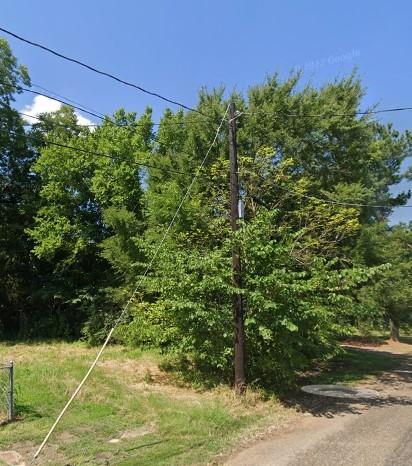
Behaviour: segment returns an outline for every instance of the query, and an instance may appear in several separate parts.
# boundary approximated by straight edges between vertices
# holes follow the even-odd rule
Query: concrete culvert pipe
[[[352,399],[356,400],[367,399],[375,399],[380,397],[379,393],[375,390],[363,388],[359,388],[343,385],[309,385],[301,387],[301,390],[307,393],[320,396],[324,396],[337,398]]]

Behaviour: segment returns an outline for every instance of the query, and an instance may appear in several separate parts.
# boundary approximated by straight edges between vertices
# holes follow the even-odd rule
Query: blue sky
[[[304,69],[305,78],[317,85],[349,73],[356,66],[366,88],[364,107],[376,103],[383,107],[412,106],[411,86],[412,78],[411,43],[412,3],[408,1],[382,2],[368,0],[339,2],[323,1],[232,1],[165,1],[99,0],[61,2],[48,0],[2,0],[0,25],[17,33],[151,89],[190,105],[195,105],[199,88],[204,85],[211,88],[222,84],[231,89],[245,90],[252,84],[261,82],[266,75],[278,71],[283,77],[296,66]],[[32,81],[104,113],[110,113],[122,106],[128,110],[141,111],[149,104],[157,119],[165,106],[164,102],[140,93],[7,37],[15,54],[29,69]],[[392,121],[398,129],[412,128],[412,111],[387,114],[380,117],[381,121]],[[412,209],[397,209],[393,217],[394,222],[412,220]],[[22,96],[16,104],[20,108],[32,104],[33,96]]]

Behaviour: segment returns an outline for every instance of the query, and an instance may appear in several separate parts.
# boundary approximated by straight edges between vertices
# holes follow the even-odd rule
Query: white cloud
[[[35,96],[32,103],[24,107],[21,111],[29,116],[23,116],[24,120],[31,124],[38,122],[38,120],[32,117],[40,115],[38,114],[54,112],[58,110],[62,107],[61,103],[47,97],[43,96]],[[75,110],[75,115],[77,116],[77,120],[79,125],[91,125],[94,123],[92,121],[81,115]]]
[[[34,118],[30,118],[33,116],[37,116],[42,113],[55,112],[61,108],[62,104],[56,101],[43,96],[35,96],[32,103],[26,106],[22,109],[22,113],[30,116],[24,116],[24,118],[28,123],[32,124],[38,121]]]
[[[85,126],[94,124],[92,121],[83,116],[76,112],[75,113],[77,117],[78,124],[82,126]],[[91,129],[93,129],[92,127]]]

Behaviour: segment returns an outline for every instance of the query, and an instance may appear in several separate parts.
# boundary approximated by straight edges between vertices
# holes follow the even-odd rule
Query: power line
[[[1,31],[17,39],[30,45],[44,50],[62,59],[72,62],[88,69],[98,74],[103,75],[130,87],[135,88],[145,93],[156,97],[190,111],[198,113],[208,118],[213,118],[194,108],[192,108],[174,100],[168,98],[158,93],[146,89],[134,83],[126,81],[112,74],[98,69],[79,60],[67,56],[41,44],[32,41],[22,37],[15,33],[4,28],[0,28]],[[359,111],[348,113],[343,113],[329,114],[325,112],[318,114],[296,114],[290,113],[286,116],[297,117],[311,117],[332,116],[347,117],[345,116],[363,115],[385,113],[390,112],[407,111],[412,110],[412,107],[408,106],[406,107],[398,107],[379,110]],[[249,112],[242,112],[246,114],[253,114]]]
[[[344,117],[348,116],[361,115],[365,115],[385,113],[389,112],[408,111],[412,110],[412,107],[399,107],[397,108],[390,108],[378,110],[358,111],[350,113],[336,113],[328,114],[326,111],[322,114],[287,114],[288,116],[297,117],[312,117],[331,116]]]
[[[113,124],[117,126],[122,126],[108,119],[105,115],[100,112],[88,110],[83,107],[77,106],[81,104],[74,105],[74,101],[70,99],[63,100],[64,97],[59,95],[60,98],[54,97],[50,95],[20,86],[16,86],[17,91],[22,91],[45,97],[49,99],[60,103],[64,105],[75,109],[95,117],[103,121],[109,121]],[[99,126],[97,125],[82,125],[91,127],[94,126]],[[0,80],[1,84],[8,84],[1,80]],[[31,115],[28,116],[35,118]],[[45,88],[42,89],[46,90]]]
[[[156,92],[148,90],[134,83],[124,80],[121,78],[112,74],[98,69],[88,64],[76,59],[69,57],[50,48],[17,35],[17,34],[6,29],[0,27],[0,31],[1,31],[15,38],[32,46],[39,48],[67,61],[77,64],[96,73],[110,78],[125,85],[136,89],[147,94],[158,98],[162,100],[190,111],[198,113],[210,119],[211,117],[196,109],[166,97]]]
[[[391,209],[400,207],[403,208],[412,208],[412,205],[401,205],[397,206],[389,205],[374,205],[361,203],[349,202],[338,201],[330,198],[326,199],[321,198],[311,195],[306,195],[302,193],[299,193],[293,190],[291,190],[282,186],[278,186],[282,189],[286,191],[291,192],[297,195],[305,198],[317,200],[325,203],[351,207],[356,207],[379,208],[384,208]]]
[[[202,122],[175,122],[171,121],[171,122],[165,120],[161,122],[149,122],[153,126],[166,126],[170,125],[187,126],[203,124]],[[111,120],[107,116],[102,118],[102,121],[112,124],[121,128],[132,128],[136,126],[145,125],[147,122],[136,121],[132,123],[128,124],[119,124]],[[41,117],[29,114],[12,109],[17,113],[23,116],[36,119],[40,121],[45,121]],[[99,124],[77,124],[82,127],[93,128],[98,128],[102,126]],[[57,122],[47,121],[47,123],[51,123],[57,125]],[[59,124],[59,126],[64,126],[66,125]],[[44,113],[50,113],[49,111]],[[71,107],[68,103],[67,105]]]
[[[39,85],[40,84],[31,83],[31,86],[33,86],[65,100],[66,101],[65,105],[71,106],[66,102],[69,102],[82,107],[82,110],[85,109],[89,110],[95,113],[100,114],[102,118],[107,118],[105,114],[85,105],[74,100],[64,96],[56,92]],[[165,125],[167,122],[167,125],[177,125],[181,126],[190,125],[198,125],[203,123],[199,121],[184,121],[180,122],[166,121],[156,122],[151,124],[155,126]],[[87,127],[97,127],[101,125],[96,124],[92,124],[90,125],[81,125]],[[53,99],[53,97],[49,95],[44,94],[44,96]],[[132,125],[141,124],[137,122]],[[128,126],[127,124],[123,126]]]
[[[95,117],[101,120],[105,120],[106,118],[103,114],[99,114],[85,109],[81,107],[74,105],[66,101],[56,97],[51,96],[47,94],[29,89],[21,86],[17,86],[17,91],[22,91],[26,92],[45,97],[51,100],[53,100],[62,104],[80,111]],[[0,83],[4,84],[8,84],[1,80],[0,79]],[[120,126],[113,122],[112,123],[118,125],[116,126]]]
[[[12,109],[19,115],[24,116],[28,118],[33,118],[41,122],[45,121],[41,117],[32,115]],[[54,121],[47,121],[48,124],[51,124],[51,126],[60,127],[67,129],[67,125]],[[21,136],[27,139],[31,139],[35,140],[39,142],[44,142],[46,141],[42,140],[29,135],[25,134]],[[158,126],[172,124],[178,122],[161,122],[159,123],[151,123],[152,125],[156,125]],[[178,153],[192,157],[194,155],[180,150],[179,149]],[[170,172],[174,173],[186,175],[190,173],[173,170]],[[102,127],[99,125],[77,125],[80,127]],[[134,127],[144,123],[145,122],[137,122],[133,123]],[[131,125],[120,125],[121,128],[126,128],[131,127]],[[57,145],[57,143],[50,142],[46,142],[46,143],[53,145]],[[165,169],[158,167],[151,167],[154,168],[165,170]],[[151,165],[144,164],[150,169]],[[5,108],[11,108],[7,106],[3,104]],[[110,123],[114,123],[109,120],[105,120]],[[72,148],[75,150],[82,150],[80,149]],[[69,148],[72,146],[64,146]],[[98,154],[103,156],[105,154]],[[4,130],[1,132],[5,132]]]
[[[21,134],[20,136],[30,140],[75,150],[76,151],[107,157],[113,159],[110,155],[94,152],[93,152],[67,145],[50,141],[46,141],[26,134]],[[171,170],[147,164],[140,163],[140,165],[172,173],[186,175],[190,174],[190,172],[184,172],[176,170]],[[173,124],[196,124],[194,123],[203,124],[200,122],[171,122],[166,121],[150,124],[159,126]],[[39,121],[44,121],[41,117],[14,110],[17,113],[28,118],[33,118]],[[66,128],[67,130],[67,125],[54,121],[47,121],[47,123],[53,125],[51,126]],[[107,119],[103,120],[122,128],[130,128],[132,125],[120,125]],[[79,127],[102,127],[99,125],[79,125]],[[192,157],[194,155],[180,150],[179,153]],[[134,127],[145,123],[144,122],[138,122],[133,123]],[[4,104],[3,104],[4,108],[11,108]],[[4,134],[7,130],[0,129]],[[16,136],[16,133],[8,133]]]
[[[18,89],[27,92],[37,95],[45,97],[58,102],[62,104],[73,108],[87,114],[95,117],[103,121],[107,118],[106,117],[90,111],[67,102],[63,100],[43,93],[19,86]],[[123,126],[113,122],[111,122],[117,126]]]
[[[79,102],[72,99],[66,97],[54,91],[48,89],[36,83],[31,83],[31,87],[35,87],[48,93],[54,95],[71,103],[77,105],[81,106],[83,108],[99,114],[103,117],[105,117],[103,113],[98,111]]]
[[[41,139],[30,135],[24,134],[17,134],[2,128],[0,128],[0,132],[11,135],[17,137],[22,137],[26,139],[31,140],[48,145],[51,145],[72,150],[74,151],[96,156],[105,157],[115,161],[115,159],[113,156],[95,151],[91,151],[61,143],[54,142]],[[160,170],[166,172],[177,174],[190,175],[190,172],[184,172],[167,168],[165,168],[141,162],[132,162],[136,165]]]
[[[107,116],[90,111],[86,110],[82,107],[77,106],[68,102],[74,102],[69,99],[67,101],[51,96],[47,94],[43,93],[19,86],[16,88],[20,91],[23,91],[42,96],[47,98],[58,102],[64,105],[75,109],[95,117],[101,120],[109,123],[119,127],[127,127],[139,125],[145,123],[139,122],[135,122],[131,124],[119,124],[113,121]],[[161,121],[163,122],[150,123],[154,126],[173,125],[183,126],[200,125],[204,123],[198,121],[184,121],[180,122],[168,121]],[[98,127],[101,125],[95,124],[88,125],[80,125],[86,127]],[[32,115],[28,115],[21,112],[16,112],[26,116],[33,118],[38,118]],[[0,83],[6,84],[5,82],[0,80]]]
[[[281,186],[277,186],[284,190],[305,198],[318,200],[325,203],[353,207],[385,208],[412,208],[412,205],[401,205],[397,206],[389,205],[375,205],[359,203],[352,203],[339,201],[331,199],[325,199],[314,196],[308,195],[291,190]],[[38,142],[44,143],[47,145],[53,145],[58,147],[65,148],[91,155],[101,156],[114,160],[113,157],[107,154],[91,151],[60,143],[49,141],[47,141],[25,134],[18,135],[3,129],[0,129],[1,132],[21,137]],[[160,167],[145,163],[139,163],[135,162],[135,164],[159,170],[176,174],[188,175],[191,172],[186,172]],[[19,114],[29,117],[35,118],[41,121],[41,118],[23,113],[24,112],[16,112]],[[65,125],[58,124],[57,122],[51,122],[55,125],[65,127]],[[264,202],[259,199],[260,203]]]
[[[294,118],[307,118],[330,117],[352,117],[356,115],[370,115],[388,112],[408,111],[412,109],[412,107],[400,107],[396,108],[391,108],[379,110],[362,111],[358,111],[350,113],[331,113],[325,112],[317,114],[310,114],[286,113],[283,115]],[[70,99],[63,100],[37,91],[22,87],[18,87],[18,89],[27,92],[42,96],[51,99],[100,119],[104,121],[108,117],[100,112],[86,110],[84,106],[80,107],[68,102],[77,103]],[[271,112],[245,112],[239,112],[235,118],[239,118],[242,114],[249,115],[259,115],[263,114],[278,117]],[[168,124],[184,125],[201,124],[201,122],[168,122]],[[127,125],[119,125],[109,119],[108,121],[118,126],[129,126]],[[151,123],[155,126],[159,126],[165,123]],[[82,126],[94,127],[99,125],[84,125]],[[53,93],[62,98],[59,94]]]
[[[306,195],[278,185],[279,188],[294,194],[305,198],[317,200],[321,202],[351,207],[381,208],[393,209],[394,208],[412,208],[412,205],[401,205],[397,206],[389,205],[375,205],[359,203],[353,203],[321,198],[311,195]],[[64,144],[51,141],[47,141],[25,134],[17,134],[0,128],[0,132],[20,137],[42,143],[68,149],[87,154],[92,155],[109,158],[109,159],[114,160],[113,156],[99,152],[91,151]],[[166,172],[177,174],[188,175],[192,173],[188,172],[185,172],[161,167],[145,163],[134,162],[135,165],[156,169]],[[260,203],[264,202],[259,199]],[[265,180],[261,177],[262,180]]]
[[[62,127],[67,128],[67,125],[54,121],[49,121],[51,120],[46,121],[41,117],[35,115],[31,115],[14,109],[13,110],[17,113],[22,116],[35,119],[41,122],[46,122],[54,126]],[[147,123],[143,122],[137,121],[131,124],[121,125],[117,124],[107,118],[104,120],[111,124],[113,124],[122,128],[130,128],[136,126],[142,125]],[[167,122],[151,122],[150,124],[154,126],[159,126],[171,124],[178,124],[182,126],[186,124],[190,124],[201,123],[199,122]],[[87,124],[89,125],[77,124],[81,127],[92,128],[98,128],[102,126],[98,124]],[[5,109],[8,106],[4,105]]]
[[[198,169],[181,200],[150,261],[134,289],[132,294],[123,309],[118,318],[109,332],[99,352],[82,380],[60,413],[39,447],[33,457],[31,464],[35,462],[57,425],[87,380],[108,344],[114,331],[122,320],[136,294],[139,287],[151,268],[161,249],[179,213],[191,190],[199,173],[204,166],[208,158],[211,151],[217,140],[226,117],[229,107],[228,106],[211,143]]]
[[[397,206],[389,205],[374,205],[361,203],[349,202],[338,201],[330,198],[326,199],[317,197],[312,195],[307,195],[285,187],[277,185],[277,187],[285,191],[301,197],[326,203],[350,207],[358,207],[390,209],[399,208],[412,208],[412,205],[401,205]],[[268,207],[263,201],[255,196],[252,196],[253,199],[257,200],[266,207]],[[263,177],[259,177],[264,181]]]
[[[364,115],[362,116],[384,113],[391,112],[408,111],[412,110],[412,107],[396,107],[394,108],[390,108],[378,110],[356,111],[348,113],[332,113],[326,112],[315,114],[297,113],[281,112],[275,113],[277,112],[260,112],[262,111],[248,112],[246,111],[241,113],[250,116],[257,116],[266,115],[271,116],[276,118],[280,116],[283,116],[295,118],[307,118],[330,117],[353,117],[357,115]]]
[[[17,113],[22,116],[35,119],[41,122],[45,122],[49,123],[53,126],[67,128],[67,125],[54,121],[46,121],[42,118],[38,116],[34,115],[31,115],[20,111],[14,110]],[[98,127],[101,126],[96,124],[88,125],[82,125],[78,124],[78,126],[83,127]],[[31,125],[30,123],[27,124]]]

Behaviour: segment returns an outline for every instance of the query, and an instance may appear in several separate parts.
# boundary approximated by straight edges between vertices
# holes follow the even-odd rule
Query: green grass
[[[343,354],[336,357],[326,365],[322,367],[319,373],[309,376],[311,383],[322,384],[334,384],[338,383],[349,384],[377,377],[384,372],[392,370],[399,365],[405,356],[399,355],[399,356],[383,351],[370,351],[364,349],[346,348]]]
[[[239,401],[227,387],[199,393],[187,387],[177,387],[157,367],[158,355],[136,351],[130,351],[120,347],[110,347],[80,394],[60,423],[37,464],[69,465],[106,464],[133,465],[170,465],[205,464],[213,460],[216,454],[226,450],[242,436],[257,426],[277,421],[288,412],[275,401],[263,402],[251,394],[247,400]],[[17,450],[26,460],[30,458],[95,356],[96,350],[80,344],[52,343],[48,344],[20,344],[12,345],[0,344],[0,360],[15,360],[16,404],[17,421],[0,428],[0,450]],[[135,431],[140,428],[148,433],[130,438],[121,439],[118,443],[110,443],[109,439],[119,439],[123,433]]]
[[[242,440],[269,425],[278,424],[296,414],[294,410],[283,406],[267,393],[262,398],[257,391],[250,390],[244,399],[238,399],[228,387],[220,387],[210,390],[197,391],[188,386],[184,386],[171,375],[160,370],[162,356],[156,353],[114,346],[109,348],[89,380],[60,423],[36,465],[95,465],[106,464],[127,466],[142,465],[184,465],[216,463],[221,454],[229,451]],[[0,450],[15,450],[29,460],[94,358],[97,350],[78,343],[51,342],[27,344],[0,344],[0,362],[13,359],[15,363],[16,403],[17,421],[0,427]],[[378,347],[378,351],[350,349],[317,370],[305,376],[303,383],[353,383],[377,376],[397,366],[405,355],[396,356]],[[119,443],[109,443],[110,439],[120,439]],[[128,438],[120,438],[125,433],[129,434]]]

